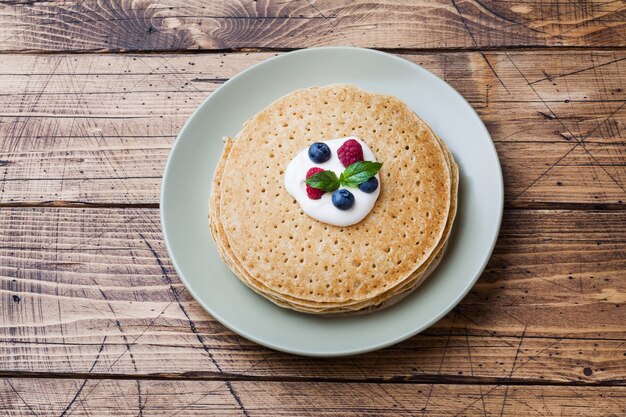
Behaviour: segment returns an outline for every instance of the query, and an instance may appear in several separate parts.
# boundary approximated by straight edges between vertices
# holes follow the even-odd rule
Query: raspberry
[[[306,184],[306,188],[307,196],[311,199],[315,200],[320,199],[325,192],[325,191],[315,188],[311,187],[310,185]],[[318,167],[314,167],[310,169],[309,169],[306,174],[306,179],[307,179],[316,174],[320,172],[323,172],[324,170]]]
[[[349,139],[342,144],[337,151],[338,158],[345,168],[352,164],[356,162],[364,160],[363,155],[363,151],[361,146],[357,140],[353,139]]]

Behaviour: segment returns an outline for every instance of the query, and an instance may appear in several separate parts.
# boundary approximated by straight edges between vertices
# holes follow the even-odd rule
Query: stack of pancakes
[[[222,259],[244,284],[277,305],[306,313],[342,315],[372,311],[393,304],[419,286],[434,269],[443,256],[456,212],[458,168],[448,148],[408,106],[395,97],[370,93],[351,85],[333,85],[325,87],[299,90],[277,100],[245,123],[241,132],[233,139],[226,139],[223,154],[216,168],[210,200],[210,228]],[[283,177],[286,166],[295,155],[315,142],[355,135],[365,142],[383,165],[380,174],[380,195],[372,211],[357,225],[342,227],[325,224],[307,216],[284,187]]]

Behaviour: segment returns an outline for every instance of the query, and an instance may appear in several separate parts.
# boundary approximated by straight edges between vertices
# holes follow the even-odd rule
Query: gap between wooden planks
[[[254,1],[189,2],[182,0],[147,0],[139,2],[89,0],[56,2],[8,2],[0,7],[0,51],[152,51],[217,50],[233,48],[260,48],[267,47],[287,49],[336,44],[381,48],[478,48],[524,46],[569,46],[602,47],[626,46],[626,12],[621,1],[565,2],[558,0],[535,1],[453,0],[435,0],[376,2],[342,0]]]
[[[484,274],[462,303],[450,314],[420,336],[384,350],[352,358],[313,360],[269,351],[226,330],[196,304],[177,277],[165,251],[159,226],[157,209],[103,209],[9,208],[0,210],[0,339],[1,351],[0,370],[4,376],[22,372],[77,374],[174,376],[180,378],[291,378],[363,381],[479,382],[623,384],[626,373],[626,318],[625,257],[626,211],[594,212],[543,210],[507,210],[498,244]]]
[[[156,207],[161,176],[172,142],[186,119],[202,100],[228,79],[249,66],[275,55],[271,53],[231,53],[198,55],[6,55],[0,65],[0,206],[38,205],[79,206]],[[623,209],[625,199],[626,159],[622,134],[626,120],[626,78],[626,52],[591,51],[543,52],[527,52],[408,54],[404,57],[425,67],[446,80],[472,104],[488,127],[499,153],[504,173],[506,206],[520,208]]]

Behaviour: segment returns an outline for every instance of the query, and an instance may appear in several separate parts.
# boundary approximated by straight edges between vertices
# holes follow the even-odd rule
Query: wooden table
[[[0,355],[0,414],[18,416],[173,416],[418,415],[625,416],[626,406],[626,3],[622,0],[587,1],[399,0],[379,2],[338,0],[268,1],[101,0],[51,1],[2,1],[0,5]],[[421,335],[382,351],[352,358],[316,360],[269,351],[228,331],[200,308],[181,284],[166,253],[159,225],[158,202],[161,173],[177,132],[196,106],[222,83],[245,68],[284,51],[322,45],[353,45],[387,50],[419,64],[448,81],[472,104],[488,127],[498,150],[505,177],[505,210],[501,233],[492,259],[474,289],[453,312]]]

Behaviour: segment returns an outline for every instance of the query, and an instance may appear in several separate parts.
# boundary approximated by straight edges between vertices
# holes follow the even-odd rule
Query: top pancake
[[[256,280],[277,293],[317,302],[341,303],[372,298],[400,284],[427,260],[441,239],[450,209],[451,179],[445,155],[431,130],[402,102],[395,97],[372,94],[349,85],[334,85],[326,87],[298,90],[276,101],[248,121],[233,143],[222,174],[220,203],[221,222],[229,245],[238,262]],[[367,143],[383,166],[380,172],[381,192],[378,201],[367,217],[356,225],[345,227],[331,226],[309,218],[283,187],[284,168],[296,154],[313,142],[354,135]]]

